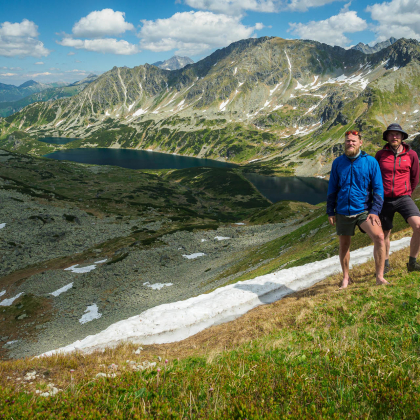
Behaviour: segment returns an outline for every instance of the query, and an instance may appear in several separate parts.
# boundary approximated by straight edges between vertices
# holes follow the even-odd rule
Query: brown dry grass
[[[116,348],[89,354],[75,353],[44,358],[35,358],[0,362],[0,386],[15,384],[19,388],[27,390],[44,389],[47,383],[54,383],[57,387],[64,389],[79,382],[87,382],[94,379],[95,375],[100,372],[106,373],[115,372],[110,366],[114,364],[118,365],[117,373],[130,368],[126,361],[142,362],[146,360],[164,363],[165,359],[172,360],[200,356],[211,362],[221,353],[257,339],[263,339],[264,347],[277,347],[286,345],[288,340],[287,335],[289,331],[310,330],[314,327],[328,329],[334,321],[326,316],[321,321],[322,325],[313,325],[312,308],[321,305],[332,305],[346,311],[346,302],[352,299],[352,290],[363,289],[369,294],[373,294],[379,288],[375,284],[374,262],[372,260],[351,270],[354,285],[345,290],[338,291],[338,285],[341,280],[341,273],[331,276],[309,288],[292,294],[274,303],[260,306],[231,322],[212,327],[180,342],[157,345],[144,345],[140,355],[133,354],[139,346],[129,343],[122,344]],[[390,261],[393,268],[387,278],[391,282],[398,282],[399,277],[406,273],[405,263],[408,258],[408,248],[392,254]],[[26,373],[34,370],[40,375],[31,384],[22,380]],[[357,339],[356,327],[351,327],[346,330],[347,338],[353,335]],[[393,241],[411,233],[409,229],[392,237]],[[273,338],[269,335],[279,331],[286,332],[280,337]]]

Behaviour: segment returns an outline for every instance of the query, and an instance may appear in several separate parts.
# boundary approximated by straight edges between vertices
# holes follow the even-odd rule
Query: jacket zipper
[[[352,184],[353,176],[353,166],[354,160],[351,160],[351,174],[350,185],[348,197],[348,210],[349,216],[351,215],[350,212],[350,196]]]
[[[391,196],[394,196],[394,185],[395,179],[396,165],[397,157],[394,153],[394,165],[393,174],[392,185]]]
[[[406,191],[405,192],[409,191],[408,190],[407,186],[407,182],[405,180],[405,185]]]

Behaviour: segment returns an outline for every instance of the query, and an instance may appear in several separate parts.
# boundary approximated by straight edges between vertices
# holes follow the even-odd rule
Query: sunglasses
[[[348,130],[350,131],[346,131],[345,134],[347,137],[350,134],[356,135],[360,135],[360,132],[355,130]]]

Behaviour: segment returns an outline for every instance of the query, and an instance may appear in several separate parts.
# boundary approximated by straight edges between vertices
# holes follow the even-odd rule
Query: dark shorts
[[[420,216],[420,212],[418,208],[410,196],[403,196],[395,198],[385,198],[382,210],[380,216],[382,227],[384,231],[391,230],[393,227],[393,219],[396,212],[400,213],[407,223],[408,217],[416,216]]]
[[[367,220],[368,212],[366,211],[354,217],[351,217],[339,214],[336,215],[336,229],[337,235],[354,236],[356,224],[362,233],[365,233],[360,227],[361,224]]]

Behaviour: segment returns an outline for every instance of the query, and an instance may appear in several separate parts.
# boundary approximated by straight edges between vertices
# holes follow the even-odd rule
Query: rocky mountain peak
[[[20,85],[19,87],[22,88],[38,85],[39,85],[39,83],[33,80],[28,80],[30,81],[27,81]]]
[[[376,44],[372,47],[367,44],[360,42],[355,46],[354,45],[351,49],[360,51],[366,54],[372,54],[380,51],[385,48],[389,47],[389,46],[394,44],[397,40],[396,38],[392,37],[387,40]]]
[[[178,70],[184,68],[186,65],[195,63],[194,62],[194,61],[188,57],[176,56],[176,55],[165,61],[159,61],[152,64],[153,65],[162,69],[167,70]]]

